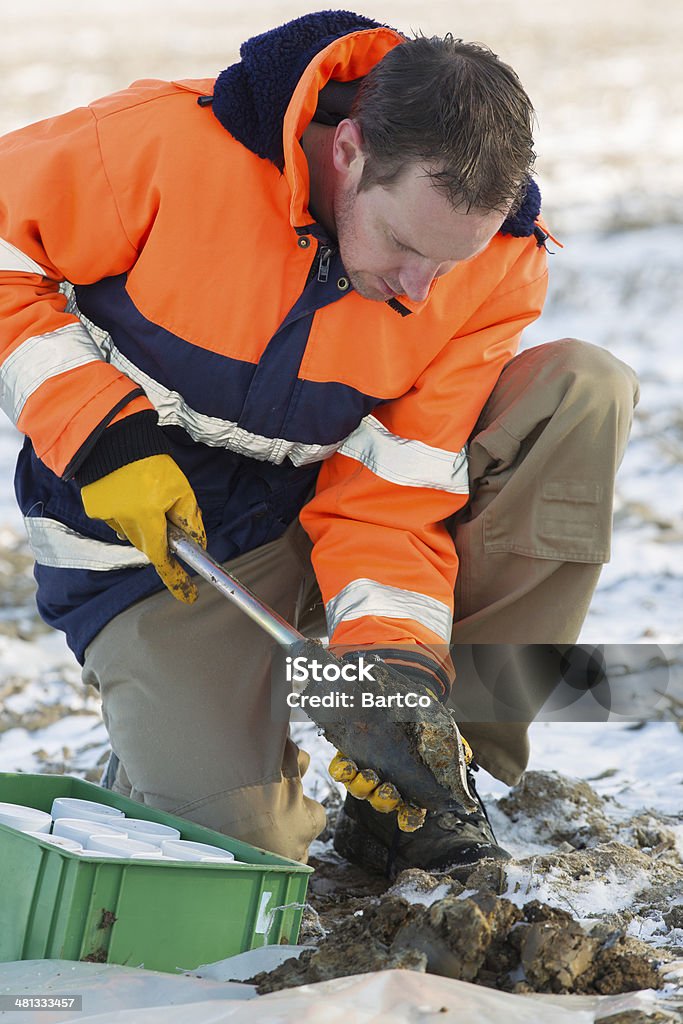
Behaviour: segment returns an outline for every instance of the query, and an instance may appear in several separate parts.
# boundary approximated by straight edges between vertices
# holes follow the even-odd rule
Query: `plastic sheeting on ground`
[[[616,1013],[631,1010],[669,1013],[671,1021],[680,1021],[683,999],[647,991],[610,997],[528,996],[513,995],[438,976],[397,970],[361,975],[291,989],[258,997],[251,985],[165,974],[122,966],[42,960],[0,964],[0,994],[83,995],[83,1010],[75,1013],[46,1010],[6,1011],[0,1015],[1,1024],[154,1024],[363,1024],[498,1024],[589,1024]],[[263,969],[268,950],[251,951],[262,956],[253,958],[254,970]],[[219,974],[230,975],[230,961],[220,962]],[[242,969],[246,967],[244,954],[240,955]]]

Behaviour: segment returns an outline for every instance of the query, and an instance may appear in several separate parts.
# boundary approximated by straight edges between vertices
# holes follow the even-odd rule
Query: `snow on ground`
[[[511,0],[462,0],[455,14],[448,0],[433,0],[418,11],[405,0],[351,5],[405,29],[416,27],[486,41],[517,68],[535,102],[539,114],[538,166],[546,219],[565,246],[550,258],[551,289],[544,317],[526,333],[525,346],[571,335],[603,346],[638,370],[642,389],[631,442],[618,477],[612,561],[605,568],[580,639],[587,643],[681,643],[683,636],[683,420],[682,416],[683,228],[683,97],[673,39],[681,34],[683,7],[675,0],[658,3],[575,0],[572,5]],[[198,7],[187,0],[105,0],[53,5],[28,0],[3,14],[0,66],[5,101],[0,117],[2,131],[63,110],[141,77],[209,76],[235,58],[242,38],[320,5],[279,0],[259,0],[247,6],[210,0]],[[97,779],[108,746],[96,694],[82,689],[77,668],[62,639],[41,626],[34,611],[30,563],[10,483],[20,435],[4,419],[0,424],[0,747],[0,771],[69,771]],[[638,727],[622,723],[534,723],[530,770],[551,771],[590,780],[616,830],[643,813],[666,825],[683,860],[683,733],[675,721],[653,721]],[[632,904],[645,881],[638,863],[628,876],[606,873],[567,888],[527,864],[508,877],[510,898],[570,899],[578,915],[613,914]],[[511,820],[496,804],[508,788],[481,772],[478,789],[487,799],[500,840],[519,860],[545,856],[557,847],[530,817]],[[295,736],[314,756],[305,787],[317,799],[328,798],[332,787],[324,768],[332,752],[311,726],[298,725]],[[635,916],[628,929],[658,942],[663,935],[661,916]]]
[[[647,888],[649,876],[642,867],[630,877],[623,877],[611,868],[602,878],[575,881],[571,891],[571,911],[579,919],[593,918],[598,907],[601,914],[612,914],[632,905],[634,893]],[[568,899],[557,899],[557,888],[553,883],[558,872],[551,870],[534,878],[527,869],[515,867],[507,870],[508,888],[502,895],[521,908],[532,898],[551,905],[567,907]]]

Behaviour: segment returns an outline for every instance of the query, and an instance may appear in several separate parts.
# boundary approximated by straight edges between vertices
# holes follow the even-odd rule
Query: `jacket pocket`
[[[573,465],[571,475],[561,472],[569,466],[558,465],[558,452],[547,445],[543,436],[547,421],[541,421],[521,440],[498,418],[473,439],[470,446],[470,473],[472,488],[471,517],[481,514],[484,551],[488,553],[507,552],[538,558],[589,563],[603,563],[609,561],[613,496],[600,479],[578,478]]]
[[[503,488],[483,513],[484,550],[491,553],[505,551],[536,558],[592,563],[609,562],[610,550],[612,501],[606,499],[602,485],[598,481],[566,480],[535,480],[525,493],[517,494],[518,488]]]

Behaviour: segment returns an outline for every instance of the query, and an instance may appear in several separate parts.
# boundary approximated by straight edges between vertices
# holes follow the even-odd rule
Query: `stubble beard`
[[[355,291],[363,297],[372,301],[382,302],[387,301],[387,296],[382,294],[367,281],[367,275],[363,272],[356,272],[345,268],[348,277]]]
[[[356,270],[347,263],[344,257],[344,250],[349,239],[353,237],[353,230],[351,226],[353,219],[353,212],[357,197],[356,191],[349,189],[336,193],[334,200],[334,213],[337,237],[340,254],[346,274],[353,288],[360,296],[373,301],[383,302],[387,300],[368,279],[373,276],[366,272]]]

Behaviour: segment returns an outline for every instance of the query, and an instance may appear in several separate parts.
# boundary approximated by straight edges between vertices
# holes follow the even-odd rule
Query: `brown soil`
[[[604,995],[663,986],[659,966],[681,955],[674,939],[666,949],[657,949],[626,933],[630,923],[659,914],[669,929],[683,928],[683,908],[674,901],[683,893],[683,869],[671,826],[677,822],[647,811],[627,821],[609,815],[613,805],[599,797],[588,784],[552,773],[531,773],[497,805],[512,818],[523,816],[538,823],[538,834],[557,843],[556,852],[509,862],[483,861],[463,883],[445,873],[405,870],[392,885],[382,876],[370,875],[326,850],[310,861],[314,869],[300,942],[317,947],[252,980],[262,992],[365,972],[398,967],[441,975],[517,993],[587,994]],[[606,914],[597,906],[594,913],[574,910],[584,888],[622,886],[633,898],[624,900],[624,909]],[[547,888],[551,878],[553,894],[567,909],[534,899],[536,884]],[[328,810],[334,818],[337,801]]]
[[[646,944],[617,931],[602,937],[589,934],[566,912],[532,900],[522,908],[486,889],[465,896],[463,886],[453,879],[437,879],[422,872],[425,889],[448,882],[449,893],[429,906],[411,903],[391,891],[340,921],[334,930],[317,947],[252,980],[260,993],[362,973],[399,967],[434,974],[518,993],[607,994],[661,987],[660,960]],[[414,886],[416,871],[412,870],[408,880],[400,876],[394,889],[408,882]]]

